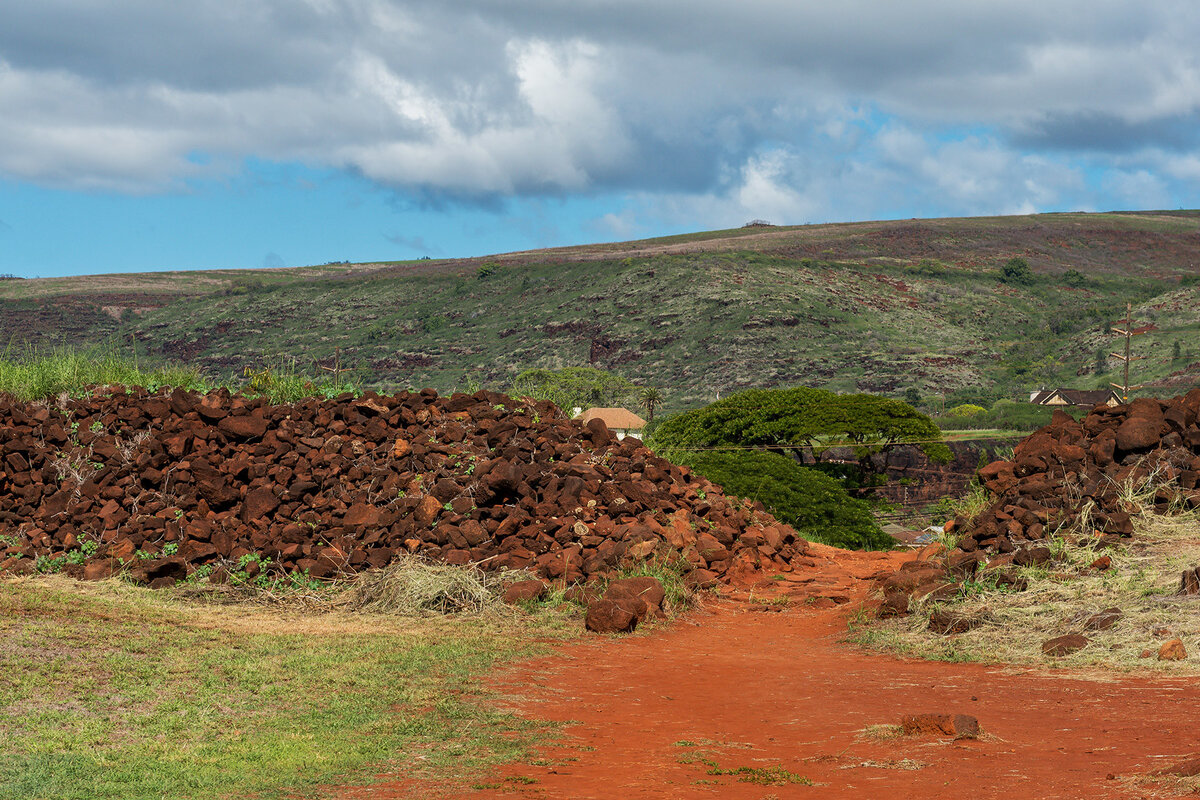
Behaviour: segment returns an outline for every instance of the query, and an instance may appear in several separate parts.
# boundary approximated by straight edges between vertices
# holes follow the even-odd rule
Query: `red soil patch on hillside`
[[[715,602],[648,636],[584,640],[561,648],[555,655],[521,665],[498,678],[496,686],[521,716],[568,723],[558,743],[540,748],[533,759],[505,766],[479,781],[489,789],[389,784],[346,791],[341,798],[458,797],[491,798],[905,798],[1130,798],[1140,794],[1108,776],[1141,773],[1184,759],[1194,748],[1194,710],[1200,689],[1188,680],[1130,678],[1101,682],[1057,672],[904,660],[863,651],[843,642],[848,605],[795,602],[777,614],[741,595]],[[805,583],[774,582],[799,599],[848,592],[861,599],[872,575],[904,555],[839,554],[823,549]],[[973,714],[986,734],[976,741],[926,736],[874,739],[860,735],[869,725],[899,725],[902,715],[929,712]],[[740,783],[737,775],[710,775],[700,755],[724,769],[781,767],[818,785]]]

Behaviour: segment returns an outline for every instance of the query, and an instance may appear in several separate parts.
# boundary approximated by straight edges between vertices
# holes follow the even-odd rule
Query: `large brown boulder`
[[[591,604],[587,611],[585,619],[585,626],[587,630],[598,633],[625,633],[632,632],[637,626],[639,619],[637,614],[631,603],[602,599]]]
[[[504,603],[513,605],[523,602],[534,602],[543,598],[547,592],[547,586],[538,580],[515,581],[506,588],[502,597]]]
[[[654,577],[642,576],[613,580],[608,586],[603,597],[610,600],[619,600],[626,598],[643,602],[647,608],[647,613],[662,613],[665,596],[665,590],[660,581]]]
[[[1126,452],[1149,449],[1158,445],[1160,441],[1162,422],[1144,417],[1129,417],[1116,430],[1116,448]]]

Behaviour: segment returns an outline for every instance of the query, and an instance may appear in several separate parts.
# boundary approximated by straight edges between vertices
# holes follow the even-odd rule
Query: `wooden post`
[[[318,365],[319,369],[333,373],[334,383],[334,388],[335,392],[340,393],[340,376],[343,371],[340,366],[340,347],[335,347],[335,364],[333,368]]]

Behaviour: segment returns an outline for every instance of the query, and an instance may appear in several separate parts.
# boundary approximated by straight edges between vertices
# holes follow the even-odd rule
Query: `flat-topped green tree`
[[[789,389],[744,391],[704,407],[667,418],[653,434],[651,445],[666,457],[691,467],[733,494],[760,501],[780,519],[819,540],[845,547],[880,548],[890,543],[870,514],[869,505],[850,497],[842,481],[799,463],[806,458],[818,460],[834,446],[853,449],[857,463],[849,468],[854,485],[871,485],[879,477],[873,457],[902,446],[917,446],[933,460],[946,461],[951,457],[933,420],[900,400],[864,394],[840,395],[825,390],[797,387]],[[842,469],[836,465],[817,465],[829,469]]]
[[[857,459],[865,465],[871,456],[911,444],[936,461],[949,461],[950,452],[941,439],[941,431],[930,418],[900,400],[865,394],[840,395],[824,390],[804,387],[778,390],[750,390],[738,393],[704,407],[674,416],[661,423],[653,437],[657,446],[672,449],[751,447],[788,450],[798,457],[810,454],[817,460],[831,447],[846,446],[854,448]]]

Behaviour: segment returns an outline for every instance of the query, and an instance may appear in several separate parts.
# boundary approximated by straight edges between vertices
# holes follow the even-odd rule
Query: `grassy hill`
[[[1101,386],[1116,374],[1094,374],[1097,351],[1117,348],[1104,326],[1122,315],[1127,300],[1151,331],[1135,340],[1137,381],[1174,389],[1196,384],[1200,368],[1200,211],[967,218],[738,229],[631,242],[504,254],[476,259],[331,265],[285,270],[173,272],[0,282],[0,331],[12,348],[119,343],[125,351],[195,363],[214,378],[240,375],[244,368],[287,360],[301,370],[332,364],[336,349],[366,385],[455,387],[503,386],[526,367],[597,366],[664,390],[667,410],[698,404],[739,388],[803,385],[894,394],[914,386],[927,399],[956,392],[1018,396],[1039,385]],[[1001,265],[1019,255],[1035,272],[1030,284],[1007,284],[996,279]]]

